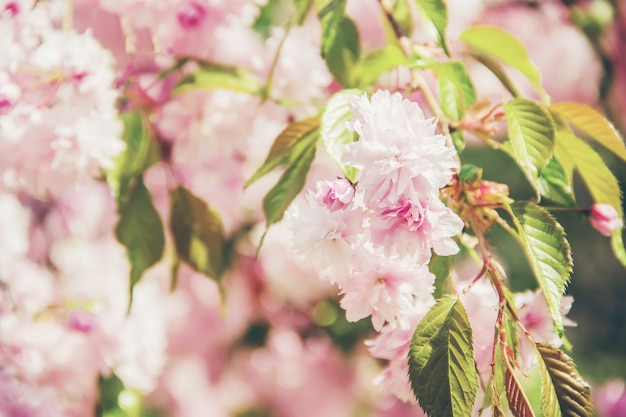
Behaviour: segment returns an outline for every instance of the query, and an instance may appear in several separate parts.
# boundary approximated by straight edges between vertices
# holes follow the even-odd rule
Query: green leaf
[[[572,260],[570,246],[562,227],[547,210],[532,203],[517,202],[511,205],[511,213],[519,234],[519,238],[532,270],[543,293],[556,330],[560,336],[563,332],[563,325],[561,309],[561,300],[572,271]]]
[[[557,395],[549,373],[547,367],[538,351],[537,350],[538,360],[538,367],[541,380],[541,409],[544,417],[562,417]]]
[[[357,139],[356,133],[347,130],[346,123],[353,120],[353,116],[350,105],[351,99],[359,95],[362,91],[355,89],[347,89],[334,94],[328,102],[325,110],[321,118],[321,125],[320,132],[323,145],[330,156],[342,169],[347,178],[354,180],[358,171],[356,168],[343,164],[342,160],[343,154],[343,147]]]
[[[421,17],[427,30],[436,41],[439,46],[441,46],[445,53],[450,57],[450,54],[447,46],[445,34],[448,20],[447,6],[445,0],[414,0],[417,6]]]
[[[217,280],[221,278],[227,264],[226,254],[224,250],[225,241],[224,232],[220,216],[213,208],[186,188],[179,186],[171,193],[171,216],[170,221],[178,258],[188,264],[197,271]]]
[[[263,200],[263,208],[266,219],[266,226],[276,223],[282,219],[286,210],[304,186],[307,174],[315,157],[316,149],[316,142],[311,142],[300,156],[283,174],[278,182],[266,195]]]
[[[556,158],[551,158],[547,165],[539,171],[538,182],[540,194],[552,201],[567,207],[576,207],[571,174],[567,175],[562,166]]]
[[[569,136],[575,136],[573,132],[561,117],[553,113],[553,119],[555,123],[556,129],[554,152],[553,156],[562,168],[566,181],[571,184],[573,183],[573,174],[576,166],[575,162],[569,154],[569,153],[564,150],[562,145],[569,140]]]
[[[469,183],[474,183],[481,180],[483,173],[483,169],[472,164],[463,164],[458,174],[459,181]]]
[[[413,31],[413,27],[414,21],[411,11],[411,7],[408,3],[409,0],[396,0],[393,5],[391,12],[395,20],[398,24],[403,34],[410,37]]]
[[[454,260],[454,256],[443,256],[433,255],[428,266],[431,273],[435,275],[435,289],[433,295],[435,299],[439,299],[444,296],[454,294],[454,284],[452,278],[452,272]]]
[[[320,124],[320,118],[316,116],[296,121],[288,125],[276,138],[264,162],[246,183],[244,187],[247,187],[277,167],[298,159],[309,146],[312,141],[316,141],[317,137],[316,133]]]
[[[531,100],[515,98],[506,103],[504,107],[508,123],[508,131],[513,150],[514,158],[535,190],[539,192],[538,172],[546,166],[552,155],[556,130],[555,125],[549,112],[538,104]]]
[[[475,55],[474,58],[479,62],[485,66],[503,85],[509,92],[513,97],[519,98],[524,96],[514,82],[512,81],[503,65],[497,60],[488,56],[484,55]]]
[[[335,43],[337,38],[341,36],[340,25],[344,18],[344,14],[347,0],[316,0],[315,2],[318,13],[318,17],[322,27],[321,52],[322,57],[326,58],[329,52]]]
[[[588,144],[574,135],[572,131],[567,128],[561,128],[556,138],[555,155],[559,160],[575,166],[595,202],[609,204],[617,210],[620,218],[624,219],[622,204],[622,198],[621,189],[616,178],[607,166],[600,155]],[[615,231],[611,237],[611,245],[617,259],[626,267],[626,253],[622,240],[621,231]]]
[[[505,417],[500,400],[499,394],[497,390],[493,385],[494,384],[490,384],[491,389],[491,397],[492,413],[492,417]]]
[[[518,328],[518,324],[514,317],[514,316],[519,316],[515,302],[514,295],[509,288],[503,285],[502,290],[509,307],[513,311],[510,313],[506,310],[503,315],[503,322],[505,331],[508,336],[507,341],[508,346],[516,358],[519,353],[519,340],[520,338]]]
[[[529,401],[521,386],[521,385],[516,375],[509,362],[506,362],[505,383],[505,390],[510,409],[516,417],[533,417],[535,416]]]
[[[560,115],[570,123],[588,135],[617,156],[626,162],[626,147],[622,138],[613,125],[608,121],[598,112],[589,106],[581,103],[564,102],[551,105],[550,110],[555,113]]]
[[[360,47],[359,34],[357,28],[350,18],[344,16],[340,21],[337,28],[337,35],[331,45],[329,45],[327,53],[324,58],[327,66],[330,72],[341,85],[347,88],[357,87],[356,76],[357,66],[360,56]]]
[[[134,112],[122,113],[120,117],[124,125],[124,130],[123,139],[126,145],[125,149],[117,158],[114,166],[105,173],[107,181],[114,194],[119,197],[123,194],[129,180],[133,177],[141,174],[160,159],[161,152],[160,147],[149,128],[145,125],[141,111],[132,111]]]
[[[144,185],[142,177],[138,176],[127,200],[120,208],[120,218],[115,230],[117,239],[126,247],[129,261],[131,266],[130,277],[130,298],[132,302],[133,287],[138,283],[143,273],[150,267],[158,262],[164,253],[165,239],[162,221],[154,206],[150,192]]]
[[[439,89],[441,106],[445,115],[452,120],[456,121],[461,120],[466,110],[474,104],[476,100],[476,92],[464,64],[459,61],[444,62],[429,64],[425,67],[432,70],[438,75],[439,81]]]
[[[259,34],[265,39],[269,38],[270,34],[270,30],[272,26],[277,26],[276,17],[280,8],[281,0],[268,0],[263,6],[259,7],[258,15],[251,27],[253,30]]]
[[[470,416],[474,405],[478,384],[477,372],[473,354],[471,326],[464,308],[459,299],[455,297],[445,296],[432,307],[416,328],[411,343],[409,357],[409,375],[413,391],[420,405],[427,415],[441,417],[453,417]]]
[[[106,378],[101,375],[98,378],[98,389],[99,397],[98,402],[96,405],[96,415],[101,416],[105,415],[119,409],[118,400],[119,395],[125,388],[123,383],[114,373]]]
[[[296,19],[298,24],[301,25],[303,24],[310,10],[314,0],[295,0],[296,12]]]
[[[588,417],[594,415],[594,409],[591,396],[591,390],[589,386],[582,378],[578,372],[572,359],[559,349],[546,344],[538,343],[537,348],[544,363],[555,390],[561,411],[563,417]]]
[[[622,265],[626,267],[626,249],[624,248],[624,244],[621,230],[613,232],[611,236],[611,241],[610,239],[612,249],[616,258]]]
[[[381,75],[398,66],[406,64],[406,58],[399,48],[390,44],[383,49],[375,50],[364,56],[356,65],[354,69],[354,75],[355,83],[359,88],[364,89],[371,86],[377,82]]]
[[[524,46],[518,39],[508,32],[502,29],[493,26],[481,25],[477,25],[469,28],[460,35],[459,39],[474,48],[476,54],[485,56],[497,59],[514,68],[521,72],[531,83],[535,87],[542,97],[546,98],[547,94],[541,85],[541,81],[540,72],[530,58]]]
[[[229,66],[215,63],[203,62],[196,71],[182,78],[174,90],[172,94],[181,94],[191,90],[202,89],[224,89],[256,95],[260,95],[262,91],[262,87],[259,79],[253,72],[245,68],[236,66]]]

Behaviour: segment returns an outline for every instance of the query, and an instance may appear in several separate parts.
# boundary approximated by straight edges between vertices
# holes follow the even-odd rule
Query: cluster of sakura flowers
[[[31,2],[22,1],[5,4],[0,23],[2,56],[0,60],[0,163],[2,169],[1,184],[8,189],[26,190],[32,194],[42,196],[51,192],[55,193],[78,180],[98,175],[102,167],[112,167],[113,159],[125,148],[121,138],[122,128],[116,104],[119,93],[114,87],[113,56],[88,33],[65,32],[54,26],[49,14],[60,13],[59,5],[32,9]]]
[[[351,105],[354,121],[348,123],[348,128],[358,134],[358,140],[345,146],[343,163],[360,170],[356,182],[341,178],[332,181],[322,180],[288,211],[293,233],[292,249],[317,268],[320,277],[338,285],[341,297],[340,303],[349,321],[357,321],[369,317],[379,336],[367,342],[371,355],[388,362],[377,381],[404,401],[414,401],[408,378],[408,352],[414,329],[435,302],[433,295],[435,278],[428,266],[433,254],[446,257],[458,253],[459,248],[453,238],[463,232],[463,221],[441,201],[440,190],[449,184],[458,165],[456,150],[448,145],[444,136],[436,132],[436,119],[425,117],[418,104],[385,90],[378,90],[369,100],[365,95],[352,97]],[[477,364],[485,381],[489,377],[498,299],[488,282],[484,280],[463,300],[477,335],[474,342]],[[562,342],[554,332],[545,301],[540,291],[516,294],[515,301],[520,311],[520,320],[535,340],[548,342],[560,347]],[[534,362],[532,348],[526,339],[522,339],[521,363],[529,368]],[[571,309],[572,297],[564,297],[563,315]]]
[[[348,320],[355,321],[371,316],[373,326],[381,335],[369,345],[373,356],[391,361],[384,375],[384,384],[403,399],[408,400],[412,397],[406,376],[408,346],[415,326],[433,304],[434,275],[427,268],[433,252],[445,256],[457,253],[459,249],[453,238],[463,230],[463,221],[440,200],[440,189],[448,184],[458,166],[455,149],[446,145],[446,137],[436,133],[436,119],[425,117],[418,104],[385,90],[379,90],[369,100],[365,95],[352,97],[351,106],[354,119],[347,127],[358,134],[358,140],[345,146],[344,164],[360,169],[357,181],[353,183],[345,178],[318,182],[315,190],[309,190],[304,201],[294,205],[289,213],[295,237],[292,247],[318,268],[321,277],[337,284],[342,295],[341,306],[345,309]]]

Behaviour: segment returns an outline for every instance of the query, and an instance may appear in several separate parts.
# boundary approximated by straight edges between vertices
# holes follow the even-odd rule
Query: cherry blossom
[[[355,120],[348,126],[359,134],[359,140],[347,145],[345,149],[344,162],[360,169],[359,185],[364,189],[367,204],[371,206],[395,203],[402,196],[411,201],[421,198],[428,198],[438,195],[438,190],[446,185],[452,176],[453,169],[458,169],[458,164],[455,159],[456,151],[446,146],[446,141],[443,135],[435,133],[436,125],[435,119],[426,119],[418,104],[405,99],[398,93],[393,94],[385,90],[378,90],[369,100],[364,96],[354,98],[352,102],[352,110]]]

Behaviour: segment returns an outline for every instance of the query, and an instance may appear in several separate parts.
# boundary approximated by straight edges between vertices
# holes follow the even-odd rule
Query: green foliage
[[[407,36],[411,35],[413,31],[413,18],[410,6],[408,2],[411,0],[396,0],[393,5],[391,12],[392,15],[395,19],[403,33]]]
[[[538,364],[538,368],[541,380],[541,409],[544,417],[562,417],[562,415],[555,388],[546,365],[543,359],[539,353],[539,351],[536,352],[539,357]]]
[[[279,166],[288,164],[298,160],[310,145],[317,140],[320,121],[319,117],[313,117],[305,119],[299,120],[289,124],[276,138],[264,162],[246,183],[245,186],[247,187],[271,171]]]
[[[259,79],[252,71],[242,67],[225,65],[208,62],[201,62],[197,70],[192,73],[185,76],[180,80],[176,88],[174,89],[173,94],[181,94],[190,91],[200,89],[223,89],[256,95],[261,95],[263,90]]]
[[[509,406],[511,410],[516,417],[534,417],[535,415],[528,399],[519,381],[511,364],[506,360],[505,383],[505,391]]]
[[[224,249],[225,245],[224,231],[219,213],[185,187],[179,186],[171,194],[171,210],[170,225],[174,238],[177,257],[197,271],[216,280],[220,279],[228,264],[228,255]]]
[[[491,397],[486,397],[491,400],[491,403],[492,417],[504,417],[504,412],[501,404],[499,395],[498,390],[493,387],[493,384],[490,384]]]
[[[320,22],[322,27],[321,52],[322,57],[326,58],[338,37],[341,37],[342,33],[339,29],[341,23],[344,19],[344,14],[347,0],[315,0],[315,4]]]
[[[620,134],[609,121],[605,119],[602,115],[586,104],[567,102],[553,104],[550,108],[551,111],[561,116],[567,121],[582,131],[594,140],[619,157],[626,162],[626,148]]]
[[[612,233],[611,238],[611,247],[616,258],[622,265],[626,266],[626,249],[625,249],[621,230],[617,230]]]
[[[452,278],[452,274],[454,259],[452,256],[443,256],[433,255],[429,264],[429,269],[431,273],[435,275],[435,289],[433,295],[435,299],[439,299],[444,296],[454,294],[454,284]]]
[[[355,65],[357,64],[361,55],[361,48],[359,40],[359,32],[351,19],[344,14],[346,6],[346,0],[316,0],[317,15],[322,26],[321,53],[328,69],[338,82],[346,88],[356,87],[355,79],[353,74]]]
[[[105,172],[106,178],[109,185],[114,194],[119,197],[123,195],[128,184],[131,178],[141,174],[160,159],[161,151],[158,143],[144,121],[143,116],[139,110],[134,111],[121,114],[120,117],[124,125],[124,130],[123,139],[126,145],[125,149],[117,158],[113,167]]]
[[[132,299],[133,289],[145,271],[160,260],[163,254],[165,243],[165,238],[162,221],[153,204],[152,197],[149,191],[144,185],[142,176],[138,176],[128,196],[128,200],[121,205],[119,210],[120,218],[115,230],[117,238],[126,248],[131,267],[130,276],[130,294]]]
[[[466,313],[460,300],[456,297],[444,296],[432,307],[416,328],[411,343],[409,357],[409,374],[413,391],[422,409],[431,417],[458,417],[471,415],[475,400],[478,382],[473,352],[471,327]]]
[[[330,72],[341,85],[347,88],[357,87],[357,82],[355,74],[357,64],[360,58],[361,53],[359,35],[357,28],[350,18],[343,16],[338,23],[336,30],[337,35],[329,45],[328,50],[324,57],[327,66]]]
[[[359,95],[361,90],[353,89],[347,89],[334,94],[332,98],[328,101],[326,108],[321,118],[321,125],[320,132],[323,145],[330,156],[342,169],[347,178],[353,180],[356,178],[357,170],[356,168],[343,164],[342,159],[343,154],[342,149],[345,145],[356,140],[357,138],[356,134],[348,130],[346,126],[347,122],[353,119],[350,104],[351,99]]]
[[[302,25],[308,14],[313,4],[313,0],[294,0],[296,8],[296,20],[298,24]]]
[[[467,109],[475,103],[476,99],[476,92],[464,64],[459,61],[448,61],[450,62],[434,63],[426,65],[426,68],[433,70],[438,76],[440,99],[441,107],[446,117],[454,121],[461,120]]]
[[[560,336],[563,332],[563,323],[561,309],[561,301],[572,270],[572,262],[570,246],[566,238],[563,228],[548,211],[532,203],[517,202],[510,206],[510,213],[516,226],[519,240],[545,298],[556,330]]]
[[[95,414],[96,417],[141,417],[151,415],[143,410],[141,396],[137,391],[128,389],[124,385],[122,381],[114,374],[110,376],[106,377],[100,375],[98,379],[98,386],[99,398],[96,405]]]
[[[482,169],[472,164],[464,164],[459,171],[458,176],[459,181],[469,183],[473,183],[482,179]]]
[[[564,417],[588,417],[594,415],[594,412],[591,395],[591,390],[589,386],[582,378],[578,372],[571,358],[559,349],[546,344],[539,343],[537,346],[540,358],[547,371],[560,406],[561,415]],[[551,404],[546,404],[548,410],[555,407]],[[545,392],[545,384],[544,387],[544,397],[551,394]],[[552,415],[546,413],[547,417]],[[550,402],[554,400],[548,399]]]
[[[266,39],[270,37],[270,28],[276,24],[276,16],[280,7],[281,0],[269,0],[266,4],[259,8],[259,13],[252,26],[254,30]]]
[[[541,79],[539,71],[530,58],[523,44],[516,38],[508,32],[502,29],[496,27],[484,25],[478,25],[466,29],[458,38],[473,48],[473,55],[479,57],[485,57],[501,61],[522,73],[546,100],[547,96],[541,85]]]
[[[508,125],[508,132],[514,158],[537,193],[540,189],[539,182],[539,171],[547,165],[552,155],[552,151],[554,147],[555,125],[548,111],[533,101],[526,99],[515,98],[504,104]]]
[[[263,164],[245,184],[248,186],[277,167],[286,164],[287,168],[277,183],[265,196],[263,200],[263,209],[266,220],[266,228],[282,219],[286,210],[294,199],[304,187],[307,174],[315,157],[317,144],[320,135],[319,133],[320,117],[314,117],[290,123],[276,138]]]
[[[623,218],[623,213],[621,199],[621,191],[618,181],[606,165],[601,156],[589,145],[577,137],[568,128],[563,128],[559,130],[556,140],[555,154],[559,161],[565,161],[566,164],[574,166],[580,175],[596,203],[604,203],[612,205],[618,212],[621,218]]]
[[[621,189],[617,180],[600,155],[588,144],[574,135],[568,127],[561,124],[556,138],[555,157],[563,164],[577,170],[595,202],[609,204],[617,210],[620,218],[624,219],[622,204],[622,198]],[[617,259],[626,267],[626,255],[620,231],[615,231],[611,237],[611,245]]]
[[[265,215],[267,227],[283,219],[284,213],[294,199],[300,192],[304,186],[307,174],[315,157],[317,141],[309,143],[302,153],[287,169],[283,174],[278,182],[266,195],[263,200],[263,210]]]
[[[308,14],[313,4],[313,0],[268,0],[263,6],[259,7],[259,12],[257,17],[251,27],[265,39],[270,37],[272,27],[284,27],[293,24],[302,25]]]
[[[450,55],[447,44],[445,34],[448,22],[447,6],[444,0],[414,0],[417,6],[426,29],[448,56]]]
[[[388,45],[383,49],[375,50],[367,54],[358,62],[354,68],[353,78],[356,80],[352,83],[362,90],[377,82],[380,76],[392,69],[406,63],[406,58],[400,49],[393,45]]]
[[[543,196],[554,202],[567,207],[575,207],[576,205],[572,181],[572,174],[566,174],[561,164],[553,156],[545,167],[539,170],[538,179],[539,192]]]

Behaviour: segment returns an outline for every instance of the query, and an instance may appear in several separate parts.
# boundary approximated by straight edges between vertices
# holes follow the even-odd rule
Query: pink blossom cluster
[[[436,119],[425,117],[418,104],[385,90],[379,90],[369,99],[365,95],[352,98],[351,106],[354,119],[347,127],[358,134],[358,140],[345,146],[343,162],[360,170],[355,183],[343,178],[332,181],[323,180],[318,182],[315,189],[308,192],[305,199],[292,207],[289,214],[294,235],[293,248],[315,266],[322,278],[338,285],[348,320],[355,321],[371,316],[373,326],[381,335],[369,345],[373,356],[391,361],[381,379],[389,390],[405,400],[412,398],[408,383],[406,366],[408,347],[414,327],[434,303],[433,292],[434,276],[427,267],[433,252],[440,256],[454,255],[459,249],[453,238],[463,230],[463,221],[440,200],[440,189],[447,185],[458,166],[455,149],[447,146],[445,136],[436,133]]]
[[[42,195],[57,192],[70,184],[100,174],[100,168],[112,167],[113,159],[125,148],[121,139],[122,127],[117,117],[116,101],[119,95],[114,86],[113,56],[87,32],[64,31],[55,26],[50,16],[55,14],[59,5],[47,4],[32,9],[32,1],[6,2],[0,11],[0,30],[3,35],[0,41],[0,48],[4,51],[0,61],[0,183],[6,188]]]
[[[102,178],[124,148],[120,112],[144,111],[146,127],[161,147],[163,158],[143,175],[163,223],[169,218],[169,191],[173,184],[184,185],[219,211],[228,236],[260,221],[263,215],[258,204],[270,181],[244,193],[243,183],[259,166],[272,141],[290,120],[311,115],[326,98],[332,79],[319,55],[320,27],[314,18],[288,32],[276,28],[264,39],[249,26],[259,9],[254,1],[143,1],[55,0],[45,1],[0,1],[1,56],[0,71],[0,416],[93,416],[100,398],[98,379],[116,377],[125,385],[122,398],[138,400],[143,408],[174,416],[230,416],[272,410],[280,415],[351,415],[356,407],[364,407],[372,416],[397,415],[407,408],[369,384],[379,367],[361,345],[347,358],[311,318],[311,309],[333,295],[290,251],[278,228],[257,260],[247,236],[237,243],[234,266],[219,285],[185,266],[180,267],[176,289],[171,291],[171,235],[166,236],[168,247],[162,261],[147,271],[133,289],[133,305],[129,311],[129,266],[126,250],[113,233],[119,220],[115,196]],[[262,85],[273,73],[271,99],[262,103],[256,95],[220,89],[199,89],[181,93],[171,92],[180,76],[160,77],[178,58],[190,56],[229,65],[241,65],[253,73]],[[246,335],[254,328],[269,329],[261,342],[249,343]],[[329,172],[329,164],[317,159],[310,174]],[[311,76],[306,86],[301,85],[303,72]],[[289,107],[276,104],[283,99],[293,104]],[[69,6],[72,28],[67,28]]]

